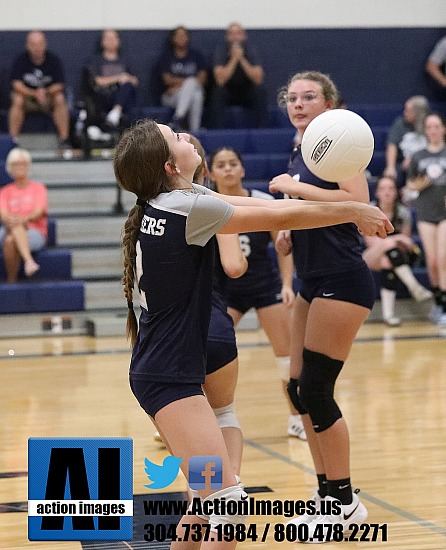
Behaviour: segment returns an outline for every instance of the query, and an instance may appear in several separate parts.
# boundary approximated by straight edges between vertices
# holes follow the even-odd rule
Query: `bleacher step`
[[[46,184],[51,184],[59,182],[70,183],[76,184],[78,182],[88,183],[93,182],[100,182],[111,183],[115,182],[113,167],[111,160],[89,160],[91,161],[75,160],[70,161],[64,160],[55,160],[53,161],[45,161],[33,162],[30,171],[30,176],[34,179],[44,182]]]
[[[89,188],[83,187],[76,189],[75,185],[70,189],[48,189],[48,196],[49,208],[52,215],[56,217],[61,216],[78,216],[95,214],[100,215],[112,215],[114,211],[114,206],[117,200],[117,187],[112,184],[108,187],[93,187]],[[122,205],[126,213],[135,205],[135,195],[128,192],[122,192]]]
[[[122,216],[108,216],[85,218],[81,214],[76,217],[62,218],[57,220],[57,244],[64,247],[89,246],[97,245],[98,247],[112,244],[120,247],[121,237],[121,232],[124,225],[125,218]]]
[[[122,256],[120,246],[113,248],[106,248],[76,249],[72,250],[72,273],[74,278],[83,279],[89,278],[113,277],[119,280],[122,275],[123,267]]]

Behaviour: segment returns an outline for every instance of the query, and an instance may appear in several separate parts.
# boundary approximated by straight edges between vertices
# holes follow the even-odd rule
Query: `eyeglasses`
[[[312,102],[318,99],[320,96],[319,94],[312,92],[308,92],[298,96],[300,95],[294,94],[289,94],[285,93],[284,96],[284,101],[288,104],[295,104],[299,98],[300,96],[301,101],[303,104],[307,104]]]

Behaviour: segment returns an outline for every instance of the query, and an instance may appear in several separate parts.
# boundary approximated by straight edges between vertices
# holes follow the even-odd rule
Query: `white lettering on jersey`
[[[149,217],[144,215],[141,224],[141,232],[157,236],[162,236],[165,231],[165,227],[166,219],[157,219]]]
[[[239,238],[240,246],[242,252],[245,258],[249,258],[250,254],[251,256],[251,251],[250,240],[249,236],[245,234],[239,234]]]
[[[142,251],[139,239],[136,244],[136,272],[138,288],[143,272]],[[147,311],[148,309],[147,302],[145,292],[139,288],[140,305],[144,307]]]

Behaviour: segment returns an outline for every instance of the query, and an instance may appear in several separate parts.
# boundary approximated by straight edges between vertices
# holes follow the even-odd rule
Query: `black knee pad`
[[[406,263],[407,263],[407,256],[397,247],[387,250],[386,254],[390,261],[393,267],[398,267]]]
[[[391,270],[384,269],[382,270],[381,271],[381,286],[386,289],[395,291],[397,290],[398,282],[398,278],[394,272],[395,271]]]
[[[342,417],[342,414],[334,399],[334,390],[335,382],[343,365],[343,361],[333,359],[323,354],[305,349],[303,351],[303,367],[301,375],[299,379],[299,394],[302,406],[306,408],[309,414],[313,424],[313,428],[315,432],[323,432],[333,425],[338,419]]]
[[[296,410],[301,414],[306,414],[309,412],[303,407],[298,391],[298,379],[291,378],[287,384],[286,388],[291,401]]]

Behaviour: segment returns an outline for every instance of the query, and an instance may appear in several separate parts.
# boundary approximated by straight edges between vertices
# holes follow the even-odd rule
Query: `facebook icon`
[[[191,456],[189,463],[189,485],[191,489],[198,490],[220,489],[222,486],[222,461],[221,457],[215,456]]]

